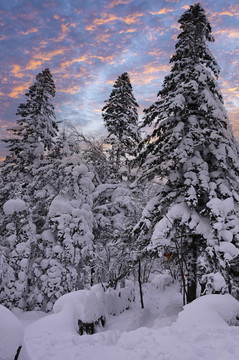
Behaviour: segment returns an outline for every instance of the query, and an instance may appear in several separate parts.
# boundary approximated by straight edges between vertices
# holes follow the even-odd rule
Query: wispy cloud
[[[165,15],[169,13],[169,12],[173,12],[175,10],[167,8],[166,8],[162,8],[158,11],[148,12],[152,15]]]

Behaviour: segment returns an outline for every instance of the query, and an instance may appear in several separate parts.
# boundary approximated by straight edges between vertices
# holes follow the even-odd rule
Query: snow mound
[[[190,326],[194,325],[199,326],[207,326],[225,325],[226,322],[229,325],[235,325],[238,323],[239,313],[239,302],[229,294],[222,295],[214,294],[203,296],[195,300],[191,303],[185,306],[183,311],[179,313],[177,325],[182,326]]]
[[[81,290],[73,292],[64,295],[57,300],[53,307],[53,313],[60,313],[63,309],[68,308],[72,310],[74,317],[84,322],[91,323],[97,321],[100,317],[104,315],[104,305],[102,297],[101,302],[97,295],[94,291],[84,290]]]
[[[12,314],[10,310],[1,305],[0,306],[0,360],[13,360],[19,346],[22,346],[23,342],[24,333],[23,328],[21,324],[17,318]]]
[[[56,334],[64,333],[64,334],[68,333],[74,335],[79,332],[79,327],[78,320],[84,323],[96,323],[100,319],[109,315],[117,315],[130,307],[130,303],[134,301],[134,292],[131,287],[123,289],[114,290],[110,289],[105,292],[101,284],[93,285],[90,290],[80,290],[65,294],[56,301],[53,307],[53,314],[47,316],[38,320],[31,325],[31,331],[37,336],[43,334],[47,334],[51,336],[56,336]]]
[[[25,202],[21,199],[11,199],[4,203],[3,208],[5,215],[13,215],[16,211],[16,213],[19,212],[23,211],[27,209],[27,206]]]

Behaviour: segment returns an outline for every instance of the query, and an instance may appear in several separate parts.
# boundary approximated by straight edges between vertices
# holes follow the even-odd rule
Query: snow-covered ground
[[[182,304],[182,298],[176,283],[164,289],[156,283],[144,285],[144,295],[145,309],[141,309],[138,294],[134,305],[128,310],[119,315],[108,317],[106,326],[96,334],[79,336],[75,330],[71,320],[65,316],[59,317],[58,314],[47,315],[37,312],[23,313],[15,312],[25,329],[25,343],[32,360],[90,360],[94,359],[103,360],[192,360],[239,360],[239,326],[235,326],[237,322],[236,318],[239,314],[239,303],[229,295],[208,295],[198,299],[183,309]]]

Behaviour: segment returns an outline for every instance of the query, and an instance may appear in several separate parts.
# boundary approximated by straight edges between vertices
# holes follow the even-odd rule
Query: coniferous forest
[[[117,77],[110,96],[102,106],[102,117],[108,133],[105,138],[89,139],[71,125],[63,127],[56,119],[54,109],[55,83],[48,67],[37,75],[34,83],[25,95],[25,102],[18,105],[16,126],[9,130],[11,137],[6,141],[9,153],[1,165],[0,212],[0,303],[10,309],[17,307],[24,310],[51,311],[56,300],[65,294],[77,289],[89,289],[92,285],[102,283],[105,288],[115,288],[129,278],[136,278],[141,283],[147,282],[151,272],[162,273],[166,270],[183,285],[181,289],[184,303],[189,303],[201,295],[230,293],[239,300],[239,148],[231,129],[218,83],[220,69],[210,49],[210,43],[214,41],[210,24],[200,4],[194,4],[179,19],[180,30],[173,55],[170,60],[171,69],[157,95],[157,100],[145,110],[143,120],[139,123],[138,110],[139,106],[134,96],[129,74],[125,72]]]

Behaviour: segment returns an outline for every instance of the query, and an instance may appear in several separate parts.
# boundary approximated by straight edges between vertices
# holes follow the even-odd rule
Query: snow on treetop
[[[16,213],[19,212],[23,211],[27,209],[27,204],[21,199],[9,199],[3,206],[3,208],[5,215],[13,215],[16,211]]]

